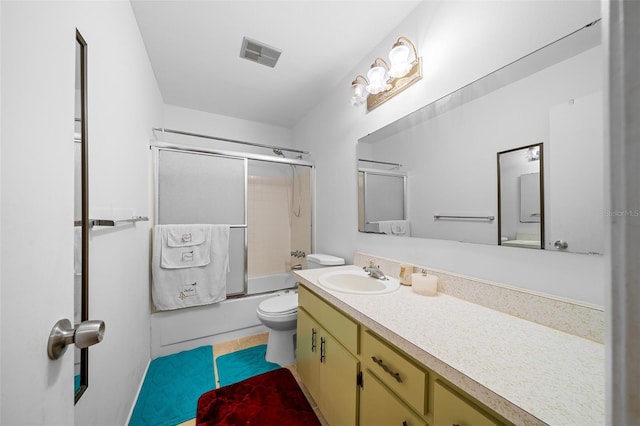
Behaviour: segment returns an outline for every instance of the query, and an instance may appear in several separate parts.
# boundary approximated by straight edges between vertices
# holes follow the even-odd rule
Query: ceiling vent
[[[240,53],[240,57],[274,68],[281,54],[281,50],[249,38],[245,37],[244,36]]]

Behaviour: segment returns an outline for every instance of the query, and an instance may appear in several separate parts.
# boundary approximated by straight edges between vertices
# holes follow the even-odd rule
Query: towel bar
[[[135,223],[141,221],[149,221],[148,217],[142,216],[133,216],[128,219],[115,220],[105,219],[89,219],[89,227],[98,226],[107,226],[112,227],[128,223]]]
[[[459,219],[479,219],[493,221],[495,218],[495,216],[472,216],[450,215],[433,215],[434,219],[448,218]]]

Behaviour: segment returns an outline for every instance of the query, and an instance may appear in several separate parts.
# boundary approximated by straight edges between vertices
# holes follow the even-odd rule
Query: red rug
[[[196,425],[219,426],[258,425],[269,426],[273,425],[302,426],[320,426],[321,424],[289,369],[281,368],[239,382],[210,391],[201,395],[198,401],[196,420]]]

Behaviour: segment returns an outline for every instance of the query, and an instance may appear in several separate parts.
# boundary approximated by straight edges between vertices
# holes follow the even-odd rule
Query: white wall
[[[436,240],[396,238],[357,233],[356,140],[488,73],[579,28],[601,16],[598,1],[561,1],[547,2],[529,1],[507,2],[459,1],[455,2],[425,2],[372,52],[362,52],[363,59],[358,68],[344,78],[342,85],[329,92],[328,96],[294,128],[293,139],[296,146],[313,151],[317,167],[316,251],[338,255],[351,259],[354,249],[407,261],[600,305],[604,304],[605,270],[609,255],[600,257],[469,244]],[[369,113],[349,105],[348,90],[351,81],[356,74],[364,72],[375,57],[385,56],[398,36],[407,36],[415,42],[423,61],[423,79],[401,94]]]
[[[2,424],[124,424],[150,357],[150,319],[148,277],[148,223],[112,230],[92,231],[90,242],[90,279],[89,310],[91,319],[104,319],[106,326],[105,341],[89,349],[89,387],[74,409],[73,399],[73,350],[69,350],[60,360],[50,361],[46,354],[46,339],[56,320],[73,317],[73,217],[74,157],[73,130],[75,31],[77,27],[88,43],[88,119],[90,206],[91,215],[112,214],[121,208],[139,215],[148,215],[148,143],[152,135],[151,128],[162,123],[162,101],[129,2],[2,2],[2,137],[2,281],[13,285],[2,287]]]
[[[224,138],[238,141],[285,147],[292,147],[292,133],[290,129],[284,127],[262,123],[190,109],[172,105],[164,105],[164,121],[161,127],[176,130]],[[274,154],[269,149],[252,147],[247,145],[223,142],[207,139],[181,135],[174,135],[167,133],[155,132],[156,139],[163,141],[223,150],[247,152],[270,155]]]

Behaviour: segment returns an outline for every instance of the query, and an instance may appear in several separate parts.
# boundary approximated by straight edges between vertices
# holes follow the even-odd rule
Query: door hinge
[[[363,388],[363,375],[361,371],[359,373],[358,371],[356,383],[360,388]]]

